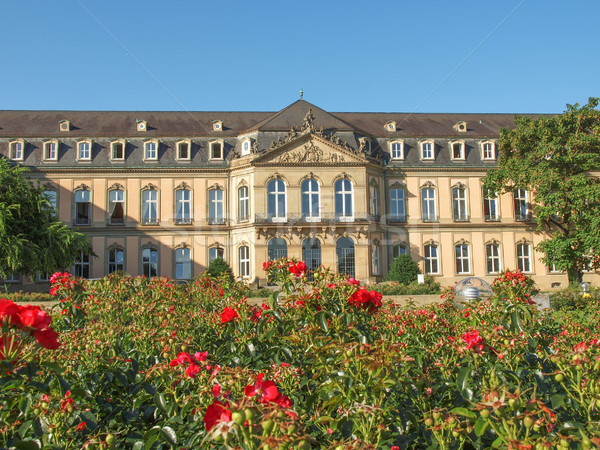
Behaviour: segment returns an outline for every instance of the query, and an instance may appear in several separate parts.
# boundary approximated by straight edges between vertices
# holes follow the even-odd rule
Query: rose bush
[[[562,446],[590,448],[600,443],[600,310],[595,303],[575,311],[538,311],[518,293],[504,291],[489,301],[472,302],[461,309],[448,302],[422,307],[399,307],[385,302],[375,290],[323,268],[311,272],[299,261],[278,260],[265,263],[266,275],[279,286],[264,305],[250,304],[245,296],[249,289],[227,278],[202,277],[183,286],[165,278],[134,278],[115,275],[96,281],[69,280],[59,285],[58,298],[82,313],[75,321],[59,307],[54,316],[62,346],[52,351],[41,350],[34,326],[47,326],[47,317],[39,310],[26,310],[22,316],[11,303],[0,302],[3,326],[29,335],[27,364],[1,360],[5,372],[0,379],[0,447],[33,448],[220,448],[336,448],[428,448],[551,448]],[[518,284],[533,286],[519,277]]]

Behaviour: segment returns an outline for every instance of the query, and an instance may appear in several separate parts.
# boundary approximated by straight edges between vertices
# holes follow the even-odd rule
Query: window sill
[[[174,219],[174,222],[172,222],[176,225],[190,225],[194,222],[193,221],[192,219]]]

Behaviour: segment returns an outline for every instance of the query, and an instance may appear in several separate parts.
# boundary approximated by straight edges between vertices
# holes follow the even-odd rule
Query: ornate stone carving
[[[158,187],[152,183],[149,183],[142,187],[142,190],[158,190]]]
[[[124,186],[122,184],[118,183],[115,183],[108,188],[109,191],[114,190],[124,190]]]
[[[177,186],[176,186],[175,190],[186,189],[190,189],[190,186],[184,181],[183,181]]]
[[[303,149],[287,152],[280,155],[274,162],[281,163],[333,163],[344,162],[345,158],[342,154],[331,152],[326,153],[312,142],[304,145]]]
[[[83,190],[91,190],[91,188],[87,185],[84,183],[81,184],[74,188],[74,191]]]

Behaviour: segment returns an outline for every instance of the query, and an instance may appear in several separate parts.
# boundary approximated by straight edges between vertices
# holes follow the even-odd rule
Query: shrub
[[[417,275],[421,273],[421,272],[416,262],[412,260],[409,255],[400,255],[395,258],[385,279],[387,281],[396,281],[407,285],[417,280]]]
[[[589,295],[582,295],[582,291],[578,288],[569,288],[558,291],[551,294],[551,308],[557,311],[574,311],[589,308],[593,305],[600,307],[600,290],[594,289]]]
[[[416,282],[413,282],[409,284],[395,283],[390,283],[370,285],[369,288],[377,291],[385,295],[423,295],[440,294],[441,290],[441,285],[430,276],[425,276],[425,283],[420,284]]]
[[[220,258],[216,258],[208,265],[207,273],[211,276],[215,278],[219,278],[224,275],[228,276],[229,280],[233,280],[233,271],[229,265],[224,259]]]
[[[20,303],[43,302],[53,302],[57,300],[51,295],[47,293],[35,292],[15,292],[13,293],[4,293],[0,294],[1,297],[16,302]]]

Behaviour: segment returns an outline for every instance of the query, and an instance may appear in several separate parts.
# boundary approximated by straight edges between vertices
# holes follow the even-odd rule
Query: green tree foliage
[[[231,268],[227,262],[223,258],[218,257],[211,261],[206,272],[210,275],[215,278],[219,278],[225,274],[230,280],[233,280],[233,273]]]
[[[421,273],[417,263],[413,261],[409,255],[401,254],[395,258],[388,273],[385,278],[386,281],[397,281],[403,284],[407,285],[417,280],[417,275]]]
[[[586,106],[567,105],[567,110],[561,115],[532,117],[526,116],[516,116],[514,130],[502,129],[499,143],[499,159],[497,169],[490,170],[484,179],[484,187],[496,193],[511,192],[516,188],[529,190],[537,231],[545,231],[549,237],[536,246],[536,250],[545,255],[540,259],[549,266],[555,265],[557,269],[567,271],[571,282],[581,282],[583,268],[600,268],[600,183],[597,175],[600,170],[600,113],[597,109],[599,98],[590,98]]]
[[[71,266],[76,256],[82,251],[90,251],[91,247],[89,239],[85,234],[74,231],[59,221],[54,210],[43,195],[43,188],[36,186],[23,175],[28,170],[20,166],[11,166],[7,160],[0,158],[0,276],[5,277],[11,273],[18,272],[28,275],[34,275],[36,271],[48,272]]]

